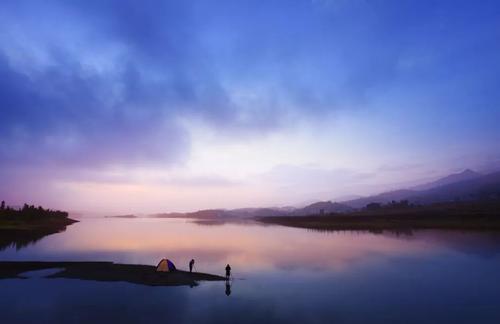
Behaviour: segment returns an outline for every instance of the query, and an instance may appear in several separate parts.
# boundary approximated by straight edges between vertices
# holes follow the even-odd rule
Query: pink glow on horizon
[[[395,237],[371,234],[341,233],[321,233],[298,229],[271,226],[227,224],[207,227],[188,223],[184,220],[160,219],[90,219],[72,226],[64,234],[52,237],[43,248],[63,253],[67,251],[119,255],[123,254],[128,262],[151,264],[164,257],[170,258],[182,268],[193,256],[200,268],[207,265],[230,263],[237,268],[255,271],[267,271],[276,268],[299,269],[313,265],[315,269],[342,271],[359,262],[368,260],[372,254],[390,256],[402,254],[411,254],[415,255],[433,253],[436,244],[423,241],[402,240]],[[214,272],[219,269],[206,269]]]

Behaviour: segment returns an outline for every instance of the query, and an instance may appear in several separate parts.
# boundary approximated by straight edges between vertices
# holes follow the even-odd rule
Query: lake
[[[410,233],[325,232],[252,223],[202,225],[184,219],[120,218],[80,218],[81,222],[69,226],[65,232],[48,236],[22,249],[11,247],[0,251],[0,261],[112,261],[122,263],[156,265],[161,258],[170,258],[180,269],[187,269],[189,260],[194,257],[196,271],[223,275],[226,264],[231,264],[234,278],[228,288],[224,282],[201,282],[199,286],[151,287],[119,282],[99,282],[70,279],[46,279],[39,273],[31,273],[29,279],[0,279],[0,307],[2,323],[71,323],[108,321],[125,323],[163,321],[175,323],[455,323],[500,323],[500,235],[493,233],[479,233],[436,231],[421,231]]]

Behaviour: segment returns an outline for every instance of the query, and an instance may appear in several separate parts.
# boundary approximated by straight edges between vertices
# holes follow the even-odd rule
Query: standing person
[[[226,280],[229,280],[231,273],[231,268],[229,264],[228,263],[225,269],[226,271]]]
[[[191,259],[190,263],[189,261],[189,267],[190,273],[192,273],[193,267],[195,262],[194,259]]]

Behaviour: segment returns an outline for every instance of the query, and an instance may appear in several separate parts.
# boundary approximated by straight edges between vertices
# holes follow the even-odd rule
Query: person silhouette
[[[226,280],[225,287],[225,293],[228,297],[231,293],[231,285],[229,280]]]
[[[189,268],[191,274],[193,269],[193,268],[195,261],[196,260],[192,259],[191,260],[189,263]]]
[[[229,264],[228,263],[225,269],[226,273],[226,279],[228,280],[230,278],[231,274],[231,268]]]

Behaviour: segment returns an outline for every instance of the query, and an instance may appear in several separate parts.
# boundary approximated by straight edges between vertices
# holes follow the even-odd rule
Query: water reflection
[[[66,232],[45,238],[35,245],[15,253],[11,250],[3,251],[3,258],[17,259],[56,260],[68,260],[73,258],[92,261],[96,260],[135,263],[152,264],[165,257],[172,259],[176,264],[185,265],[193,258],[197,260],[197,270],[215,273],[221,273],[226,264],[231,263],[236,272],[272,271],[276,269],[288,269],[312,268],[327,270],[339,270],[358,260],[367,258],[375,254],[393,254],[402,251],[406,253],[430,253],[430,243],[423,241],[400,241],[395,238],[363,233],[342,233],[324,235],[300,229],[237,224],[228,224],[207,228],[181,220],[119,219],[93,219],[73,225]]]
[[[0,257],[7,260],[70,260],[111,261],[125,263],[156,264],[158,260],[167,257],[180,265],[188,265],[191,259],[196,259],[197,271],[222,274],[224,265],[230,263],[237,273],[252,273],[256,271],[267,271],[282,270],[293,271],[304,269],[319,271],[343,271],[359,262],[379,261],[381,257],[404,255],[420,256],[438,254],[451,249],[462,252],[495,255],[499,254],[500,238],[496,234],[423,231],[405,235],[390,233],[378,234],[362,232],[348,232],[320,233],[302,229],[273,226],[261,226],[257,224],[227,224],[207,227],[199,226],[184,220],[160,219],[90,219],[73,225],[64,232],[44,238],[35,245],[19,251],[8,249],[0,253]]]
[[[12,229],[6,230],[4,229],[0,230],[0,251],[12,247],[18,250],[29,246],[34,244],[39,241],[46,236],[61,232],[62,232],[67,228],[64,226],[59,229],[55,230],[47,229],[41,229],[36,231],[26,230],[18,230]]]
[[[150,219],[88,219],[69,227],[66,232],[49,236],[22,250],[10,248],[0,252],[0,260],[96,260],[155,265],[162,258],[170,258],[179,266],[188,268],[189,260],[196,259],[196,271],[224,275],[225,264],[230,264],[237,281],[205,282],[193,289],[185,287],[149,287],[121,282],[103,282],[57,279],[0,280],[0,312],[5,322],[104,322],[146,322],[164,319],[178,323],[331,323],[336,322],[359,323],[367,322],[444,323],[497,323],[500,319],[500,300],[497,279],[500,268],[500,244],[497,234],[421,231],[408,234],[394,233],[339,232],[321,233],[301,229],[253,224],[222,224],[215,226],[201,226],[182,220]]]

